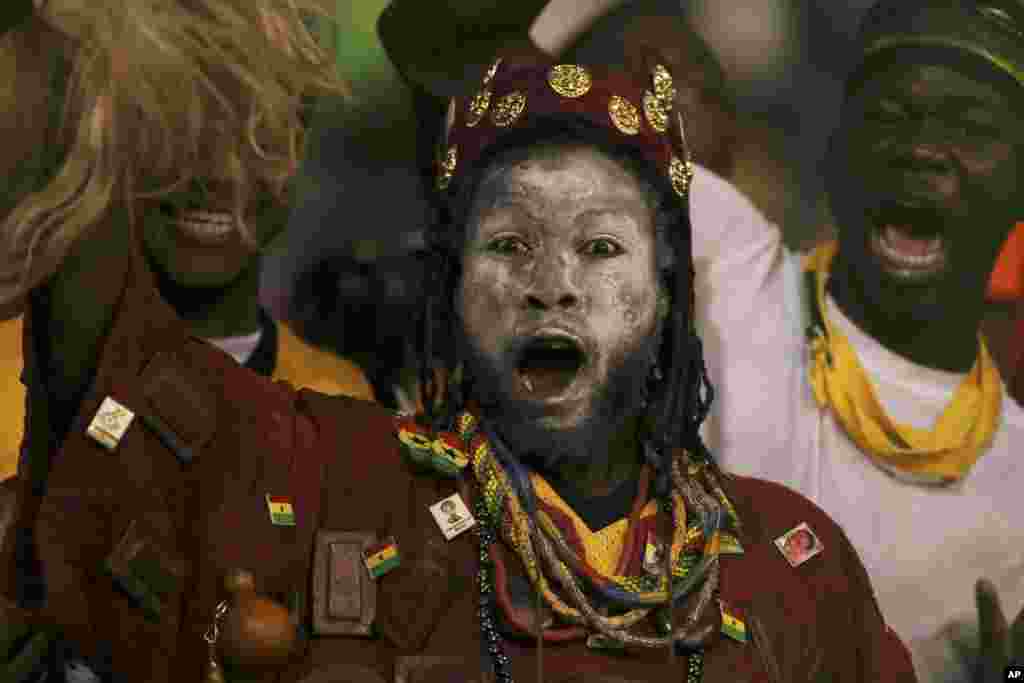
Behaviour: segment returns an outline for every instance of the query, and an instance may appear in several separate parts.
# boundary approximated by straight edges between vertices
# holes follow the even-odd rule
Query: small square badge
[[[747,639],[746,623],[741,619],[721,601],[719,601],[720,610],[722,618],[722,622],[721,633],[738,642],[745,643]]]
[[[381,543],[371,546],[363,550],[362,554],[364,563],[371,579],[375,580],[399,566],[401,559],[397,544],[393,537],[389,537]]]
[[[295,519],[294,510],[290,498],[286,496],[274,496],[267,493],[265,497],[272,524],[276,526],[295,526]]]
[[[101,404],[99,409],[87,429],[88,435],[106,448],[111,451],[115,450],[123,436],[130,426],[135,416],[133,412],[110,397],[106,397]]]
[[[775,540],[774,543],[782,554],[792,567],[798,567],[823,551],[822,543],[806,523],[802,523]]]
[[[475,520],[459,494],[456,493],[430,506],[430,511],[446,539],[450,540],[465,531],[475,526]]]

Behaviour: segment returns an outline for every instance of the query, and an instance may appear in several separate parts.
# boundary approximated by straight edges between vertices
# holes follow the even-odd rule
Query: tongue
[[[918,238],[912,236],[909,226],[886,225],[885,230],[885,238],[888,244],[897,251],[910,256],[921,257],[927,256],[941,247],[941,237]]]

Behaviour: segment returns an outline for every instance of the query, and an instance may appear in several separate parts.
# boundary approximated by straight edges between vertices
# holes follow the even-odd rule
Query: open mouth
[[[542,335],[536,337],[526,344],[520,354],[516,372],[519,387],[525,396],[534,400],[545,400],[564,395],[586,364],[586,354],[578,341],[568,336],[556,335]]]
[[[932,207],[894,203],[883,206],[873,214],[874,229],[870,241],[872,251],[889,274],[907,281],[919,281],[929,279],[942,272],[947,264],[947,242],[944,235],[945,219],[941,212]]]
[[[181,235],[185,239],[205,245],[216,245],[229,241],[235,229],[235,218],[229,211],[215,211],[195,209],[185,209],[176,212],[173,223]]]

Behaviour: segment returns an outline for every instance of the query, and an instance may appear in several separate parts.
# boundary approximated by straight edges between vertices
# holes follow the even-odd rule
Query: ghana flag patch
[[[745,623],[727,609],[724,604],[720,604],[722,619],[722,625],[721,630],[723,634],[730,638],[739,642],[747,642],[747,635]]]
[[[377,579],[400,565],[400,556],[397,544],[392,536],[384,541],[363,551],[364,563],[372,579]]]
[[[295,517],[294,512],[290,498],[286,496],[274,496],[266,494],[266,500],[272,524],[279,526],[295,526]]]

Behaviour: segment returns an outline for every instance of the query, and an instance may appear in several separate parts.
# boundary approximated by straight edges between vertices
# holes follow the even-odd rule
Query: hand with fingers
[[[980,579],[975,586],[975,593],[979,622],[979,650],[974,683],[995,683],[1004,681],[1007,668],[1012,665],[1024,666],[1024,608],[1018,613],[1012,623],[1008,622],[1002,608],[996,588],[988,579]]]
[[[409,81],[425,88],[435,96],[445,97],[464,94],[465,89],[475,85],[498,53],[528,40],[528,30],[550,0],[392,0],[378,19],[378,32],[381,42],[398,71]]]

